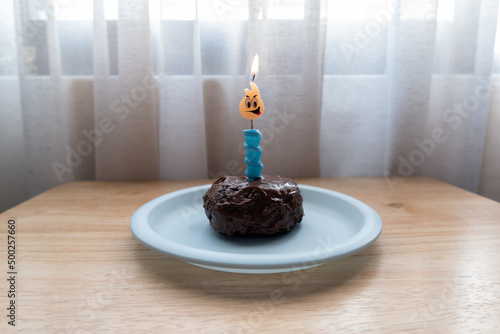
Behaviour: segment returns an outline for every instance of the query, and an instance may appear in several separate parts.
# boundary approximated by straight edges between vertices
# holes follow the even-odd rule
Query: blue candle
[[[260,131],[256,129],[248,129],[243,131],[245,138],[245,142],[244,147],[246,151],[246,155],[245,162],[247,166],[245,173],[249,181],[253,181],[262,177],[261,173],[263,165],[260,159],[263,152],[259,145],[262,138],[262,135]]]
[[[244,118],[251,120],[251,129],[243,130],[245,141],[244,147],[246,151],[246,155],[245,162],[247,166],[245,173],[249,181],[253,181],[262,177],[261,173],[263,166],[262,162],[259,160],[262,154],[262,150],[259,145],[262,138],[262,133],[258,130],[253,128],[253,120],[261,116],[264,111],[265,106],[260,96],[260,93],[258,88],[254,81],[258,68],[258,55],[255,55],[252,65],[252,73],[253,77],[250,83],[251,89],[244,89],[245,95],[241,101],[239,107],[239,111]]]

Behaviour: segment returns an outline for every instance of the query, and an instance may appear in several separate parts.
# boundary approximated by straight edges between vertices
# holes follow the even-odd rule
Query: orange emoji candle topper
[[[253,81],[258,71],[259,61],[258,55],[255,55],[252,64],[251,72],[253,76],[252,82],[250,82],[251,90],[245,89],[245,97],[241,101],[239,107],[239,111],[244,118],[254,121],[253,120],[261,116],[264,111],[264,104],[260,96],[259,90],[257,86]]]
[[[264,104],[260,96],[259,90],[257,86],[254,82],[250,82],[251,90],[245,89],[245,97],[241,101],[239,106],[239,110],[242,116],[249,120],[253,120],[261,116],[264,111]]]

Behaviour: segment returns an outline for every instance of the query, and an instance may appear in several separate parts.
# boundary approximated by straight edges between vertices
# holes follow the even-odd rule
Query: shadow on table
[[[317,267],[293,272],[272,274],[241,274],[215,271],[199,267],[177,260],[168,258],[149,249],[137,243],[137,260],[144,271],[151,273],[159,283],[163,282],[169,286],[174,286],[179,289],[184,289],[204,295],[209,295],[227,299],[250,300],[258,301],[285,298],[288,303],[318,294],[323,294],[329,290],[333,291],[342,289],[343,293],[339,294],[339,298],[354,294],[363,289],[376,274],[381,258],[381,254],[376,254],[372,251],[378,242],[375,242],[372,246],[357,254],[340,260],[330,262]],[[344,289],[349,289],[350,293],[346,294]]]

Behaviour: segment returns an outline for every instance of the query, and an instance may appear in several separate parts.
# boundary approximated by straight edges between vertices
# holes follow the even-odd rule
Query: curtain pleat
[[[160,179],[203,179],[208,177],[207,168],[207,150],[205,130],[205,120],[203,92],[203,81],[201,69],[200,26],[197,15],[192,23],[179,26],[169,24],[164,22],[160,12],[158,18],[160,32],[158,42],[160,52],[159,61],[157,65],[159,76],[158,86],[160,99],[159,137],[160,161]],[[185,47],[192,50],[192,59],[186,60],[192,68],[192,75],[172,75],[163,64],[169,64],[172,58],[177,59],[183,56],[176,51],[175,45],[185,45],[182,43],[190,43]],[[166,1],[162,1],[162,5],[167,7]],[[190,107],[185,107],[188,100]],[[186,33],[188,38],[183,40]],[[169,10],[162,7],[162,10]]]
[[[63,87],[58,34],[54,8],[48,1],[42,7],[46,14],[46,20],[34,23],[29,20],[29,10],[24,2],[14,2],[14,10],[16,26],[18,65],[18,73],[20,97],[19,101],[22,112],[23,126],[24,148],[26,163],[26,173],[25,178],[28,184],[30,196],[34,196],[59,183],[65,173],[67,182],[73,180],[70,170],[78,164],[77,160],[69,157],[71,150],[68,144],[67,121],[66,112],[63,106]],[[38,39],[47,40],[43,47],[46,55],[48,65],[47,72],[41,77],[31,72],[25,65],[24,60],[31,56],[27,53],[32,51],[25,42],[29,39]]]
[[[465,40],[469,46],[475,45],[475,49],[471,50],[467,58],[467,51],[462,57],[470,63],[469,68],[462,67],[460,75],[449,73],[450,69],[443,70],[442,74],[437,75],[433,78],[429,110],[429,120],[423,136],[421,135],[418,149],[426,154],[425,147],[431,149],[435,145],[434,153],[428,159],[423,173],[430,176],[458,186],[473,192],[478,192],[483,158],[484,141],[487,136],[486,129],[489,106],[491,98],[491,79],[498,9],[498,1],[492,0],[484,0],[480,2],[469,2],[459,3],[455,8],[456,25],[460,25],[472,31],[472,35],[455,34],[445,38],[454,39],[447,52],[455,55],[463,53]],[[433,139],[433,131],[440,131],[441,128],[443,133],[441,141]],[[444,41],[438,40],[436,44]]]
[[[159,172],[158,128],[157,87],[154,78],[148,1],[119,1],[118,7],[117,37],[118,49],[118,75],[114,76],[107,74],[106,64],[96,67],[97,73],[93,74],[98,78],[94,85],[96,110],[95,117],[95,126],[105,137],[96,148],[96,180],[153,180],[158,178]],[[94,53],[106,53],[105,36],[99,36],[94,44],[95,48]],[[95,31],[94,36],[106,33],[99,31]]]
[[[30,197],[29,184],[27,177],[28,172],[25,151],[24,126],[21,104],[21,100],[19,78],[19,65],[17,53],[18,47],[16,41],[16,24],[20,23],[14,15],[14,3],[10,2],[8,3],[1,3],[0,20],[3,24],[3,32],[0,36],[0,41],[4,51],[11,55],[12,60],[9,65],[11,76],[3,78],[0,82],[0,126],[2,129],[0,132],[0,190],[0,212],[15,205],[21,201]]]

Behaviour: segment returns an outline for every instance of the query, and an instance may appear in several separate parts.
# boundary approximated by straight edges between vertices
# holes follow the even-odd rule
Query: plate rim
[[[130,228],[135,238],[147,247],[170,257],[194,264],[198,264],[229,269],[282,269],[309,266],[313,264],[320,265],[335,259],[344,258],[360,251],[372,244],[381,234],[383,225],[380,215],[372,208],[365,203],[351,196],[331,190],[314,186],[299,184],[299,189],[321,193],[325,195],[337,197],[355,206],[363,214],[364,220],[362,228],[354,235],[342,243],[329,248],[325,247],[319,250],[285,254],[252,254],[230,253],[196,248],[173,242],[161,236],[152,229],[148,222],[149,215],[156,206],[170,199],[184,194],[207,190],[212,184],[203,185],[186,188],[168,193],[158,197],[146,203],[134,212],[130,221]]]

